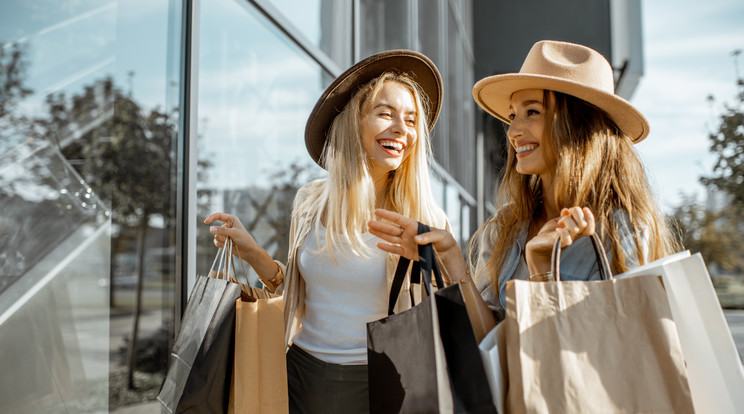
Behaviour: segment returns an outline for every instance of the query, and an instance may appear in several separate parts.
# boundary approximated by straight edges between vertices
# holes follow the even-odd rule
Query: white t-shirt
[[[367,348],[366,323],[386,317],[388,297],[386,271],[386,253],[374,246],[380,239],[369,233],[363,233],[362,238],[366,244],[372,248],[367,258],[356,256],[344,246],[345,252],[335,252],[335,264],[326,253],[320,254],[314,225],[298,253],[298,267],[306,285],[305,313],[301,326],[293,342],[315,357],[323,361],[336,364],[367,364]],[[321,226],[322,233],[319,238],[321,246],[325,243],[325,228]]]

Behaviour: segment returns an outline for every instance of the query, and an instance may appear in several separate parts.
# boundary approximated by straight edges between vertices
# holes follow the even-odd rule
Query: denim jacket
[[[474,273],[474,280],[483,298],[488,305],[497,308],[506,308],[506,285],[508,281],[515,279],[527,280],[530,275],[522,253],[525,247],[528,228],[528,224],[523,224],[521,229],[508,251],[500,272],[498,292],[494,289],[493,278],[486,270],[486,266],[491,256],[492,249],[498,230],[497,225],[491,221],[481,234],[480,247]],[[561,280],[599,280],[601,276],[590,237],[583,237],[578,239],[570,246],[562,250],[560,272]],[[613,216],[619,227],[622,248],[626,258],[626,265],[631,269],[639,264],[636,246],[636,240],[630,219],[624,210],[617,210]],[[644,257],[641,263],[646,263],[648,256],[648,233],[643,229],[641,238],[644,244],[642,252]],[[607,240],[603,242],[609,262],[612,262],[612,250]]]

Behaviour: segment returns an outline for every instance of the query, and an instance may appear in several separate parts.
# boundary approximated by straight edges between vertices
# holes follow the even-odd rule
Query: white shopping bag
[[[505,400],[507,384],[506,376],[504,371],[507,367],[506,363],[505,344],[503,329],[504,324],[499,324],[488,333],[479,344],[479,349],[482,360],[491,391],[493,402],[499,413],[505,413]]]
[[[682,353],[687,365],[688,379],[694,407],[697,413],[744,413],[744,369],[701,254],[690,255],[689,251],[666,257],[616,276],[616,279],[636,276],[661,275],[667,294],[673,317],[677,327]]]

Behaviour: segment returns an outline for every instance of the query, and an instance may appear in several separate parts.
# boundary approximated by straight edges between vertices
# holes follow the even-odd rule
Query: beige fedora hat
[[[428,99],[427,119],[430,131],[436,122],[442,105],[443,86],[441,76],[435,64],[426,56],[418,52],[400,49],[382,52],[369,57],[357,63],[336,78],[319,98],[308,119],[305,130],[305,141],[308,152],[315,162],[322,166],[321,155],[325,144],[328,132],[335,117],[341,112],[357,90],[368,82],[386,72],[394,72],[407,74],[420,86]]]
[[[614,93],[614,78],[611,66],[601,54],[590,48],[572,43],[545,40],[535,43],[531,49],[518,73],[514,73],[490,76],[478,81],[473,88],[474,100],[488,113],[507,123],[511,96],[514,92],[525,89],[542,89],[560,92],[579,98],[604,110],[621,130],[637,144],[649,134],[649,125],[645,116],[628,102]]]

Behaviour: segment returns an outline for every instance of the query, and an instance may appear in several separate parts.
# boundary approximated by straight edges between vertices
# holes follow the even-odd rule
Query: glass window
[[[418,38],[422,53],[428,56],[437,66],[443,77],[447,72],[447,60],[442,56],[444,36],[441,22],[442,2],[438,1],[419,1],[418,10]],[[432,139],[431,144],[433,153],[438,162],[446,168],[448,160],[446,156],[448,147],[447,138],[447,118],[449,97],[448,92],[446,92],[440,115],[436,125],[432,132]]]
[[[133,0],[120,7],[117,1],[80,0],[73,2],[11,0],[0,4],[0,212],[0,360],[6,374],[0,377],[0,401],[7,412],[103,412],[154,399],[163,377],[173,329],[177,116],[178,69],[179,42],[181,11],[172,1]]]
[[[241,5],[242,1],[219,0],[202,9],[200,46],[198,151],[197,274],[207,274],[216,252],[208,226],[201,224],[206,216],[218,210],[236,215],[251,234],[275,259],[286,262],[291,208],[296,190],[311,179],[324,173],[307,154],[304,142],[304,129],[309,113],[328,82],[319,66],[295,45],[289,42],[280,30],[269,22],[254,8]],[[249,278],[254,285],[257,279],[248,265]]]
[[[473,227],[473,224],[471,212],[473,211],[473,206],[463,202],[462,207],[462,225],[461,227],[462,233],[461,237],[463,242],[461,244],[462,247],[465,248],[475,230]]]
[[[352,64],[351,47],[352,7],[352,2],[345,0],[271,0],[272,4],[314,45],[324,52],[343,69]]]
[[[445,186],[446,206],[445,211],[450,222],[451,232],[461,247],[465,244],[462,235],[463,231],[462,228],[461,203],[459,195],[456,188],[451,185]]]
[[[392,49],[409,49],[413,48],[412,29],[411,0],[360,0],[360,19],[361,23],[360,34],[360,59],[382,51]]]
[[[442,5],[441,0],[420,0],[418,6],[418,15],[419,20],[418,27],[418,37],[422,52],[428,56],[438,67],[442,62],[441,56],[442,44],[442,26],[440,17]]]
[[[434,173],[430,173],[430,179],[434,201],[438,204],[437,205],[444,209],[445,207],[445,185],[443,179],[438,175]]]

